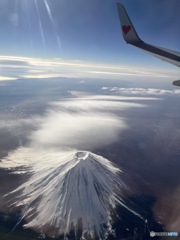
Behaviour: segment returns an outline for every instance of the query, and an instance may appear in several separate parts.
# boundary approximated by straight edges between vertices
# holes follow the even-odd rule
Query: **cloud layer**
[[[128,126],[123,118],[119,117],[117,113],[121,110],[132,108],[141,108],[146,106],[142,104],[125,101],[121,101],[118,97],[90,95],[91,96],[71,98],[63,100],[63,101],[51,103],[49,109],[44,116],[34,120],[37,122],[37,130],[33,132],[29,138],[31,143],[35,146],[46,147],[62,147],[80,149],[82,150],[93,149],[106,146],[113,143],[119,139],[121,131],[126,130]]]
[[[135,78],[139,77],[156,78],[166,78],[171,77],[176,78],[178,73],[175,71],[173,72],[169,70],[159,69],[152,69],[129,66],[123,65],[125,66],[103,64],[91,62],[86,62],[78,60],[51,59],[43,59],[22,57],[10,56],[0,56],[0,62],[1,70],[0,81],[11,80],[22,78],[42,78],[40,79],[49,78],[65,77],[76,78],[91,78],[112,79],[123,80],[133,76]]]
[[[128,88],[110,87],[102,87],[102,90],[106,92],[110,92],[114,94],[134,95],[145,95],[143,96],[152,95],[158,96],[169,95],[180,95],[180,91],[179,89],[171,90],[164,89],[148,88]]]

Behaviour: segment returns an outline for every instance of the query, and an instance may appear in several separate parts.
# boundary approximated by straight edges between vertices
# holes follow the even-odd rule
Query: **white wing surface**
[[[168,49],[166,49],[152,45],[146,43],[140,39],[128,15],[124,7],[121,3],[117,3],[118,12],[121,24],[122,33],[125,41],[128,43],[145,51],[148,52],[156,57],[160,58],[161,60],[169,62],[179,67],[180,67],[180,52],[176,52]]]

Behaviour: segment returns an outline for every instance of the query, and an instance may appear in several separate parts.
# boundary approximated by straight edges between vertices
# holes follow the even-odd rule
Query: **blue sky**
[[[56,58],[87,61],[109,64],[118,64],[139,66],[160,67],[176,68],[166,63],[162,62],[125,43],[122,37],[116,6],[117,1],[103,0],[7,0],[0,0],[0,28],[1,34],[0,55],[5,55],[43,58],[47,59],[52,58]],[[122,0],[140,36],[144,40],[153,44],[180,51],[180,32],[179,28],[180,18],[179,14],[180,4],[180,0]]]

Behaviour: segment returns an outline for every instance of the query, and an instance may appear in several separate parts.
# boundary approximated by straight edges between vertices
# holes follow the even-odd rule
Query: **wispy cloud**
[[[114,94],[120,94],[137,95],[145,95],[143,96],[152,95],[158,96],[169,95],[180,95],[180,91],[179,89],[171,90],[162,89],[148,88],[128,88],[110,87],[102,87],[102,90],[105,92],[110,92]]]
[[[119,139],[121,131],[122,131],[128,128],[125,119],[119,116],[119,112],[132,108],[142,108],[147,106],[145,104],[132,102],[135,100],[144,100],[144,98],[124,98],[117,96],[95,95],[91,95],[84,93],[76,92],[72,91],[72,98],[66,98],[60,101],[49,103],[49,107],[43,115],[36,115],[29,118],[21,118],[15,120],[14,114],[8,115],[3,114],[0,123],[0,129],[6,129],[15,135],[24,134],[27,139],[27,132],[32,131],[28,135],[28,139],[31,147],[48,148],[67,148],[84,150],[89,149],[91,150],[100,147],[106,146],[113,143]],[[150,99],[154,101],[154,98]]]
[[[126,122],[112,111],[127,109],[133,107],[144,107],[145,105],[141,104],[119,101],[114,98],[110,98],[106,99],[106,96],[101,96],[100,100],[95,96],[88,96],[83,98],[68,99],[63,101],[51,103],[50,108],[43,117],[38,119],[38,128],[30,137],[31,142],[36,146],[51,147],[61,147],[81,149],[81,150],[88,149],[93,149],[97,147],[102,147],[117,141],[119,137],[120,131],[127,128]]]

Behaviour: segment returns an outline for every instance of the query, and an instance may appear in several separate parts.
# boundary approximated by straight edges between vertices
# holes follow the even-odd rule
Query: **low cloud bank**
[[[179,95],[180,97],[180,91],[179,89],[171,90],[162,89],[148,88],[128,88],[110,87],[104,87],[106,86],[102,87],[102,90],[106,92],[110,92],[114,94],[119,94],[136,95],[153,95],[157,96],[170,95]]]

